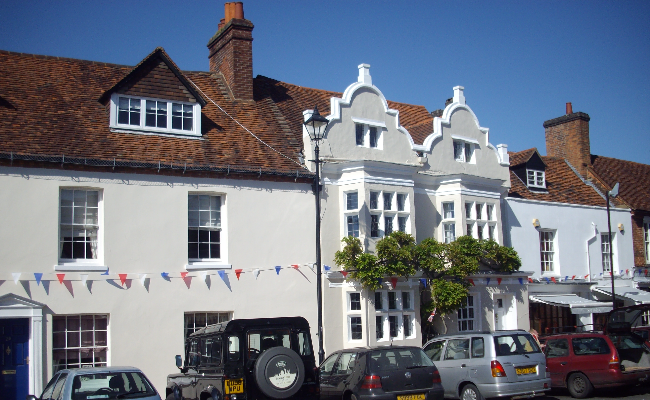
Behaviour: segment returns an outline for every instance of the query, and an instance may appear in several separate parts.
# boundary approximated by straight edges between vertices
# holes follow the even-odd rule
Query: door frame
[[[44,304],[10,293],[0,297],[0,319],[28,318],[29,322],[29,376],[28,393],[33,394],[37,396],[41,394],[43,387],[43,373],[44,369],[43,358],[43,337],[44,327],[43,312]]]

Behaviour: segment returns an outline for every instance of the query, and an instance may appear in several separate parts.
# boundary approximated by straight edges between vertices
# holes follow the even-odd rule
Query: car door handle
[[[461,364],[461,368],[466,367],[468,366],[465,364]]]
[[[564,365],[563,366],[568,364],[566,363],[568,362],[560,362],[560,365]]]

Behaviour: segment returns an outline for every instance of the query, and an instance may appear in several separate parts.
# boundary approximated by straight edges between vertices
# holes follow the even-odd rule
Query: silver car
[[[495,397],[534,397],[550,389],[550,378],[546,371],[546,360],[537,343],[529,333],[522,330],[515,331],[473,332],[437,337],[427,342],[422,348],[439,370],[445,397],[467,400],[476,400]]]
[[[151,383],[139,369],[131,367],[95,367],[97,368],[64,369],[57,372],[46,386],[40,397],[28,395],[26,400],[84,400],[117,399],[162,400]]]

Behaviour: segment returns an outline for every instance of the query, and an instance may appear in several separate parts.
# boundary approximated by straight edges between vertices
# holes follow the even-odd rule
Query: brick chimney
[[[552,157],[565,158],[584,178],[588,178],[587,171],[591,162],[590,153],[589,124],[590,118],[588,114],[581,112],[573,112],[571,103],[566,103],[566,115],[553,119],[545,121],[543,125],[545,129],[546,145],[546,155]]]
[[[225,4],[225,18],[220,21],[218,31],[210,40],[207,46],[209,50],[209,63],[210,71],[221,72],[225,79],[236,100],[253,100],[252,33],[254,26],[250,21],[244,19],[243,2],[230,2]]]

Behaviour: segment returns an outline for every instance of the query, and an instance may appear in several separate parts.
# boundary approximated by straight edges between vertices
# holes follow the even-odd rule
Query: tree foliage
[[[335,263],[348,273],[346,279],[356,281],[365,289],[374,290],[380,289],[382,280],[387,277],[408,277],[420,272],[427,280],[431,300],[422,304],[421,308],[422,312],[428,314],[435,310],[441,314],[451,313],[461,307],[467,297],[469,284],[468,276],[478,273],[480,264],[497,272],[513,272],[520,268],[521,262],[516,252],[511,248],[502,246],[492,240],[480,241],[469,236],[463,236],[448,244],[438,242],[432,238],[428,238],[417,244],[411,235],[401,232],[394,232],[377,242],[375,254],[365,253],[360,239],[352,237],[346,237],[341,240],[345,243],[344,249],[335,253]]]

